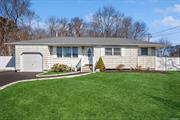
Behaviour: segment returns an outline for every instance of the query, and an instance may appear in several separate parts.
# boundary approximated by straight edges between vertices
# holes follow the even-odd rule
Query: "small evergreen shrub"
[[[51,71],[56,72],[70,72],[72,70],[71,67],[68,66],[63,64],[54,64],[52,68],[51,66]]]
[[[106,67],[105,69],[105,65],[102,59],[102,57],[100,57],[96,65],[96,69],[98,69],[102,72],[105,71]]]

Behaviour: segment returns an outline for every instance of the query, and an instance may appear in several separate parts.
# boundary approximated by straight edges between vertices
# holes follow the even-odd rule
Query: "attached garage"
[[[42,72],[43,70],[43,62],[42,55],[39,53],[23,53],[21,56],[21,64],[20,62],[21,66],[21,70],[19,71],[26,72]]]

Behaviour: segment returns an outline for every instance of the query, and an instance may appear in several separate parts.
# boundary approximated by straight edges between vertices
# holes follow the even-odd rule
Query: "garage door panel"
[[[41,54],[23,54],[22,57],[22,71],[27,72],[41,72],[42,70],[42,58]]]

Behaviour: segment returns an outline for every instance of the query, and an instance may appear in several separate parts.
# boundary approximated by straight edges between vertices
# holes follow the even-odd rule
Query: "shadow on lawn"
[[[178,102],[171,100],[159,97],[150,95],[146,95],[151,98],[152,98],[157,101],[161,103],[167,107],[174,109],[179,111],[180,109],[180,102]]]

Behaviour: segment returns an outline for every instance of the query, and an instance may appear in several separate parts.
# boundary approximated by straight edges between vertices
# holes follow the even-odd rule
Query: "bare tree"
[[[143,22],[137,22],[139,21],[135,22],[132,26],[130,33],[131,33],[129,37],[132,39],[137,40],[143,40],[144,38],[145,36],[146,38],[147,32],[147,28],[145,23]]]
[[[49,32],[51,37],[55,37],[57,34],[58,28],[58,24],[59,20],[58,19],[54,17],[50,17],[47,22]]]
[[[34,29],[33,28],[32,35],[33,33],[32,38],[33,39],[38,39],[47,38],[48,36],[47,31],[44,29],[39,27]]]
[[[5,51],[0,54],[5,55],[7,55],[12,54],[10,48],[6,45],[4,45],[5,42],[9,42],[18,40],[19,39],[18,36],[20,31],[19,26],[25,18],[26,17],[32,12],[30,9],[30,0],[0,0],[0,15],[2,16],[1,19],[1,31],[3,31],[0,36],[1,36],[0,40],[1,40],[0,44],[1,48],[1,51]]]
[[[144,22],[138,22],[138,21],[134,23],[133,22],[131,17],[125,17],[124,14],[123,14],[116,10],[112,7],[111,6],[107,6],[100,9],[93,15],[93,20],[91,24],[90,36],[101,37],[114,37],[129,38],[137,40],[142,40],[145,36],[147,32],[147,28]]]
[[[158,43],[165,44],[163,45],[171,46],[172,45],[171,41],[165,38],[162,38],[158,40]]]
[[[84,19],[82,19],[78,17],[73,17],[75,18],[72,18],[70,23],[69,24],[69,30],[70,36],[81,37],[83,36],[85,28],[86,28],[86,26],[83,20]]]
[[[117,20],[121,18],[123,15],[121,14],[112,7],[110,6],[105,6],[107,7],[103,7],[103,9],[99,9],[93,16],[93,18],[92,27],[93,31],[101,33],[100,34],[100,36],[107,37],[112,37],[114,32],[115,32],[114,29],[115,27],[116,29],[116,24]]]
[[[17,25],[12,21],[6,18],[0,17],[0,55],[8,55],[9,53],[9,48],[3,43],[10,42],[13,40],[11,39],[14,34],[14,31],[17,30],[18,30],[17,27]]]
[[[0,12],[2,15],[4,17],[15,22],[16,24],[20,22],[21,22],[21,20],[25,17],[31,12],[33,12],[30,9],[30,0],[0,0]]]
[[[58,36],[63,37],[68,36],[68,20],[65,18],[61,18],[63,19],[58,20],[58,27],[57,25],[58,32]]]
[[[121,37],[122,35],[122,26],[123,16],[119,17],[117,17],[115,22],[115,26],[114,28],[115,30],[114,29],[115,33],[114,31],[113,37]]]
[[[132,18],[130,17],[125,17],[125,19],[124,17],[122,21],[122,25],[119,35],[120,33],[120,37],[125,38],[129,38],[130,34],[130,30],[132,25]]]
[[[31,37],[32,33],[32,29],[34,28],[32,28],[34,23],[33,22],[33,21],[37,21],[38,18],[39,20],[39,16],[36,15],[35,12],[29,12],[27,15],[26,20],[27,21],[23,22],[27,24],[23,26],[27,26],[28,31]],[[31,38],[30,37],[30,39],[31,39]]]
[[[26,17],[22,20],[22,23],[17,27],[19,27],[19,31],[17,32],[18,36],[17,34],[18,40],[29,40],[33,38],[33,31],[34,27],[33,29],[34,23],[33,24],[34,21],[39,22],[37,21],[36,21],[38,17],[35,13],[36,12],[29,12]]]

